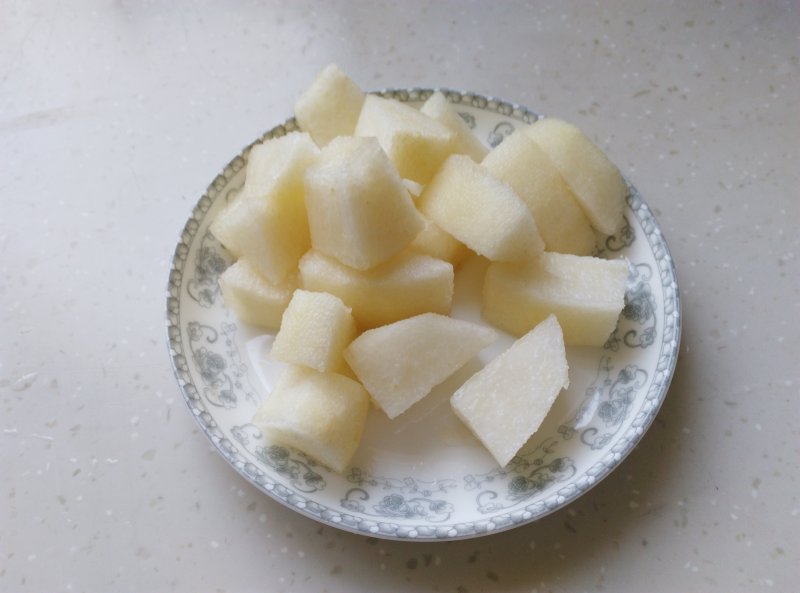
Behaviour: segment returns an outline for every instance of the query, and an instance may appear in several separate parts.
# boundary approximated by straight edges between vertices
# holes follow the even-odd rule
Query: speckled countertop
[[[796,591],[800,568],[800,405],[800,268],[798,264],[800,211],[800,6],[796,2],[554,2],[530,3],[402,2],[247,3],[11,2],[0,4],[0,357],[0,591],[664,591]],[[294,514],[252,488],[218,456],[188,413],[173,377],[164,341],[164,290],[173,246],[194,202],[225,163],[246,144],[290,114],[295,97],[328,61],[336,61],[364,87],[447,86],[491,94],[576,122],[610,153],[655,211],[677,260],[684,310],[683,345],[675,379],[661,412],[636,451],[603,482],[568,508],[532,524],[487,538],[440,544],[390,542],[344,533]]]

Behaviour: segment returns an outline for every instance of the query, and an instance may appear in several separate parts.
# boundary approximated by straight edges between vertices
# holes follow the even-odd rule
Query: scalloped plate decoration
[[[220,454],[246,479],[280,503],[320,522],[357,533],[389,539],[448,540],[475,537],[534,521],[570,503],[608,474],[633,449],[653,420],[667,392],[677,360],[680,336],[680,308],[676,274],[670,253],[653,214],[633,186],[629,186],[624,228],[601,247],[600,257],[627,257],[631,263],[625,305],[617,328],[602,348],[567,348],[571,386],[560,396],[540,429],[506,468],[501,468],[451,412],[448,396],[475,371],[514,341],[507,335],[401,416],[393,421],[371,409],[361,446],[344,476],[335,473],[294,449],[266,442],[250,420],[282,369],[267,358],[273,335],[243,324],[224,305],[216,279],[233,260],[208,231],[209,223],[242,186],[250,145],[226,166],[199,200],[183,230],[173,258],[168,285],[166,322],[170,357],[181,390],[191,412]],[[534,122],[538,114],[521,106],[471,93],[443,90],[478,137],[494,148],[517,127]],[[457,273],[454,316],[480,322],[481,267],[477,259],[466,263]],[[434,91],[428,89],[382,91],[378,94],[419,105]],[[260,142],[298,129],[292,118],[255,141]]]

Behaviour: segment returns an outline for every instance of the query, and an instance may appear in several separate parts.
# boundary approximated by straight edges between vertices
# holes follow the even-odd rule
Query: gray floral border
[[[403,525],[360,517],[322,505],[273,480],[240,452],[236,445],[227,438],[207,408],[191,376],[181,329],[180,295],[191,247],[206,215],[219,194],[225,191],[230,180],[245,166],[247,154],[254,144],[298,130],[293,118],[265,133],[234,158],[213,181],[195,206],[180,235],[173,257],[167,286],[165,322],[169,355],[177,381],[189,409],[203,431],[220,453],[243,477],[280,502],[314,519],[352,532],[391,539],[442,540],[463,539],[500,531],[539,519],[579,497],[603,478],[631,452],[654,419],[666,395],[678,358],[681,328],[681,312],[676,270],[665,240],[652,212],[642,199],[636,188],[629,184],[628,206],[640,223],[654,256],[664,299],[664,324],[655,372],[644,402],[628,430],[616,437],[616,441],[604,456],[581,475],[543,500],[509,512],[502,508],[479,521],[450,524],[431,524]],[[522,123],[532,123],[540,117],[536,112],[516,104],[468,92],[440,89],[452,104],[469,106],[496,113]],[[380,95],[403,101],[425,101],[436,89],[391,89],[376,92]],[[569,459],[552,461],[548,471],[557,474],[569,466]],[[405,511],[399,500],[393,498],[382,501],[383,506]],[[538,488],[543,480],[531,481],[533,474],[524,485],[515,483],[515,487]],[[439,513],[450,509],[424,502],[429,510]],[[557,482],[558,478],[547,477],[547,483]],[[506,130],[496,130],[498,136]]]

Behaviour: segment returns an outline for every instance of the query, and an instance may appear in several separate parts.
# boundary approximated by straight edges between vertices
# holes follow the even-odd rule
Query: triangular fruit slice
[[[485,446],[500,465],[505,467],[540,426],[559,393],[569,385],[568,370],[562,331],[555,317],[551,315],[469,379],[451,398],[453,410]]]
[[[441,123],[453,133],[455,138],[453,149],[454,153],[467,155],[476,162],[480,162],[486,155],[488,150],[475,135],[463,119],[441,91],[435,91],[420,109],[420,112]]]
[[[378,405],[390,418],[394,418],[425,396],[437,385],[443,381],[496,339],[497,335],[492,329],[469,322],[431,313],[426,313],[365,332],[345,349],[345,359]]]

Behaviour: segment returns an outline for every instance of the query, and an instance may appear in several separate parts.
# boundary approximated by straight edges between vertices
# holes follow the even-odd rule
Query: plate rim
[[[629,191],[626,200],[627,207],[636,212],[658,269],[662,291],[671,292],[670,311],[664,309],[664,338],[655,365],[656,374],[644,399],[651,404],[649,409],[640,412],[629,427],[608,450],[604,456],[586,469],[583,483],[576,486],[576,479],[544,499],[509,512],[499,512],[482,520],[454,523],[442,526],[393,524],[388,522],[366,521],[307,499],[268,477],[254,464],[241,455],[220,429],[213,415],[209,413],[190,375],[180,327],[180,290],[192,243],[209,209],[231,178],[245,167],[247,154],[255,144],[299,130],[296,119],[291,117],[262,134],[233,157],[215,177],[195,204],[181,230],[171,259],[166,289],[165,336],[171,366],[184,400],[198,425],[217,451],[245,480],[284,506],[318,522],[360,535],[390,540],[439,542],[468,539],[501,532],[539,520],[571,503],[597,485],[630,454],[650,427],[666,398],[679,357],[682,328],[681,302],[676,267],[667,242],[653,212],[630,181],[623,175]],[[435,92],[442,92],[450,102],[490,111],[529,124],[545,116],[524,106],[489,95],[443,87],[382,88],[368,93],[403,101],[424,101]],[[674,346],[668,350],[662,347],[667,343]]]

